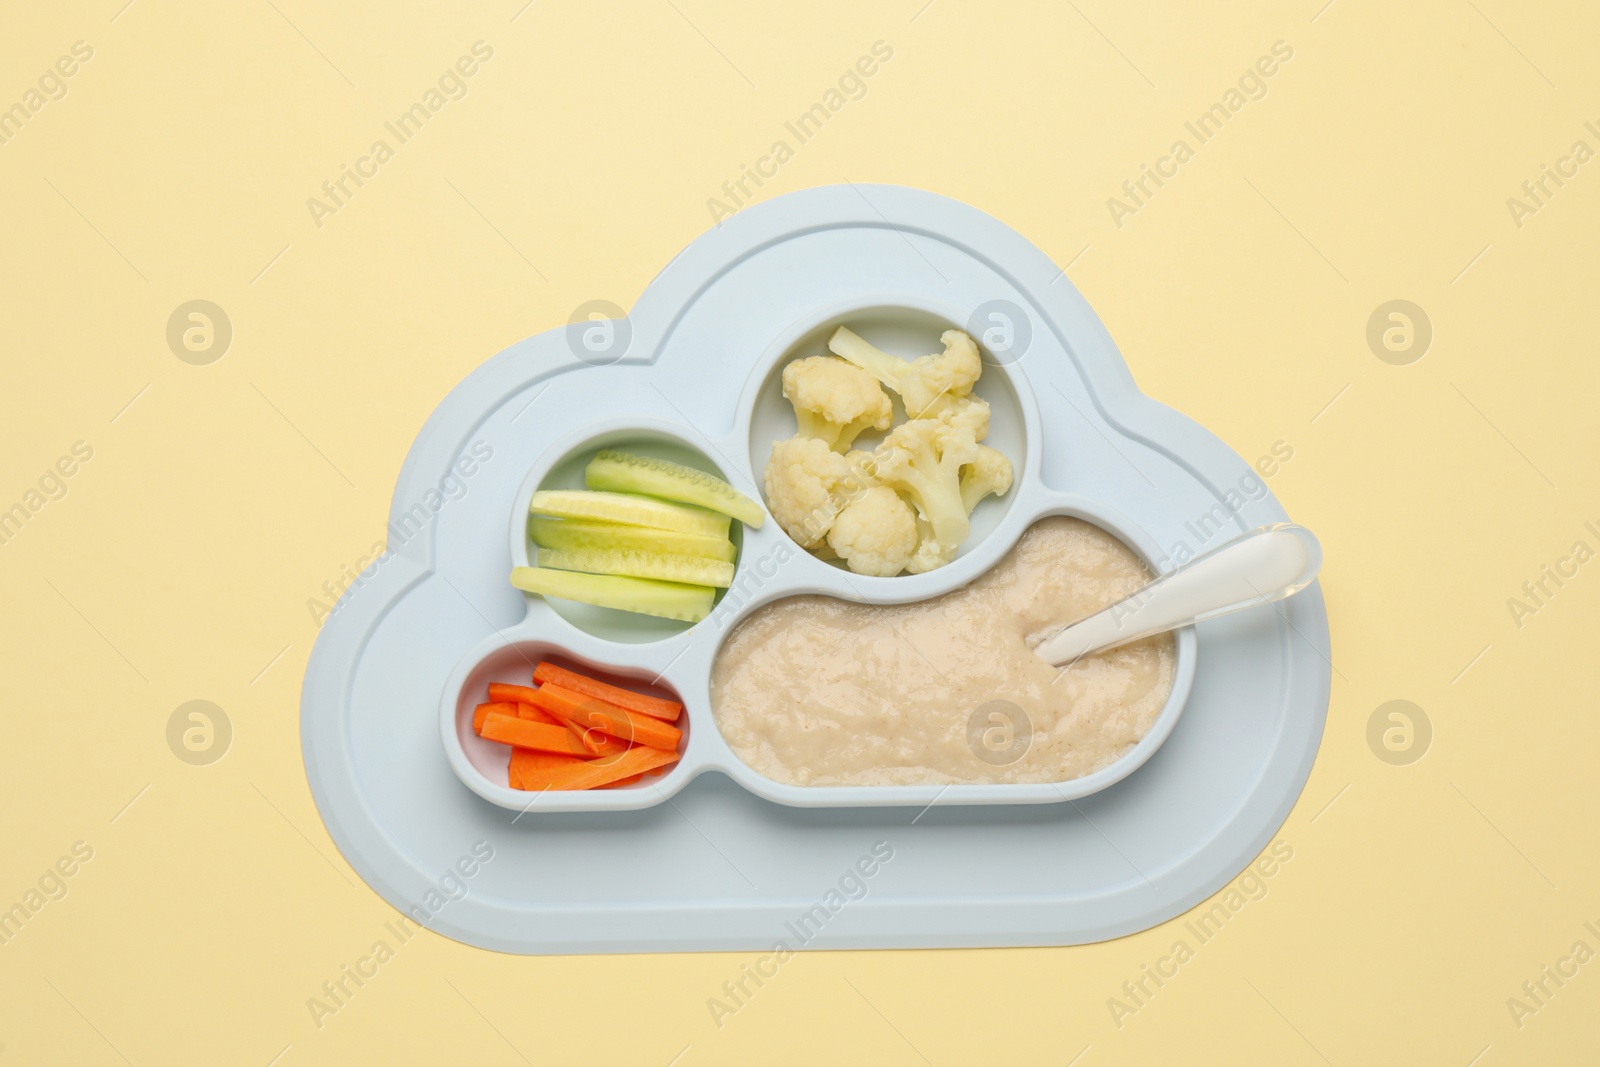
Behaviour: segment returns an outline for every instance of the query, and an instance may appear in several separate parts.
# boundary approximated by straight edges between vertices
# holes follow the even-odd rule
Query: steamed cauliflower
[[[911,561],[918,548],[919,537],[914,510],[893,490],[879,484],[863,491],[839,513],[827,537],[828,544],[853,572],[864,575],[889,577],[900,574]]]
[[[1009,459],[995,449],[980,445],[973,462],[962,467],[960,481],[960,491],[963,504],[970,515],[982,498],[991,494],[1002,496],[1010,489],[1013,479],[1013,468]]]
[[[831,450],[825,442],[811,437],[798,436],[774,442],[764,477],[765,492],[768,509],[781,528],[803,548],[815,549],[822,544],[845,502],[842,491],[850,484],[852,469],[845,457]]]
[[[953,329],[944,331],[940,338],[945,352],[905,361],[880,350],[842,325],[828,341],[830,350],[866,371],[900,396],[908,418],[913,419],[937,416],[949,399],[967,396],[982,373],[982,360],[974,340],[965,332]]]
[[[864,370],[842,359],[830,356],[813,356],[789,362],[782,372],[782,394],[793,404],[801,436],[820,440],[836,451],[842,452],[848,449],[858,435],[866,430],[885,431],[892,423],[892,402],[877,380]]]
[[[925,417],[936,418],[948,413],[953,425],[971,430],[975,441],[981,442],[988,436],[990,420],[990,406],[986,400],[976,396],[954,397],[946,393],[940,404],[935,406],[939,409]]]
[[[834,356],[813,356],[791,361],[782,372],[783,395],[794,405],[799,431],[796,437],[774,443],[765,475],[766,501],[775,520],[796,542],[822,559],[840,559],[856,574],[883,576],[930,571],[951,562],[970,532],[970,514],[984,497],[1008,493],[1015,475],[1010,461],[998,451],[979,443],[989,435],[990,404],[971,392],[983,369],[978,346],[968,334],[952,328],[941,335],[945,352],[907,361],[885,353],[842,326],[828,340]],[[851,449],[857,437],[868,431],[891,431],[874,450]],[[898,394],[909,419],[893,430],[894,407],[884,385]]]
[[[947,411],[938,418],[910,420],[895,429],[874,452],[878,482],[906,495],[923,521],[931,527],[931,536],[938,546],[938,556],[948,562],[969,533],[969,513],[963,503],[960,488],[961,467],[978,461],[979,449],[970,421],[960,419],[955,412]]]
[[[877,473],[877,457],[873,450],[851,450],[844,456],[851,469],[850,488],[857,492],[878,484]]]
[[[916,551],[906,565],[906,572],[913,574],[920,574],[937,569],[953,561],[955,553],[939,543],[932,535],[930,526],[919,518],[917,523],[919,534],[919,543]]]

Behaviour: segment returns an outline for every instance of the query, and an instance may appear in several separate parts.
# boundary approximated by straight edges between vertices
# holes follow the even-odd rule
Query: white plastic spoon
[[[1286,598],[1314,582],[1322,560],[1321,546],[1309,529],[1286,523],[1260,526],[1196,558],[1126,598],[1081,621],[1034,635],[1030,640],[1035,653],[1053,665],[1066,666],[1088,654],[1240,610]]]

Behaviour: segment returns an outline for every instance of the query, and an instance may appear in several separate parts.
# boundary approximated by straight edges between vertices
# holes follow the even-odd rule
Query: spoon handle
[[[1297,525],[1285,523],[1260,526],[1198,557],[1094,615],[1054,631],[1034,635],[1034,652],[1052,665],[1065,666],[1090,653],[1122,645],[1141,638],[1290,596],[1314,582],[1322,561],[1321,545],[1310,531]]]

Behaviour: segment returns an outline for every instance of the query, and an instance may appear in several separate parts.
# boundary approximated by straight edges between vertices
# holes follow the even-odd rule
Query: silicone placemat
[[[641,811],[513,813],[477,797],[452,773],[439,743],[437,704],[448,674],[466,652],[521,621],[527,601],[507,584],[506,526],[526,475],[559,440],[595,416],[668,411],[722,463],[749,465],[734,414],[752,361],[793,323],[822,319],[866,293],[947,309],[955,322],[980,323],[998,307],[1018,331],[1015,364],[1038,401],[1044,434],[1038,474],[1048,488],[1094,500],[1143,529],[1175,562],[1253,526],[1288,518],[1249,465],[1201,427],[1139,393],[1111,339],[1059,267],[1005,225],[960,203],[909,189],[853,185],[796,193],[744,211],[693,243],[655,279],[600,353],[585,347],[572,329],[539,334],[492,358],[447,396],[419,434],[399,477],[390,518],[390,555],[365,572],[324,627],[308,666],[302,698],[302,741],[310,786],[333,839],[354,868],[389,902],[438,932],[483,947],[526,953],[795,948],[1070,944],[1128,934],[1176,915],[1224,885],[1268,842],[1301,791],[1321,736],[1331,681],[1326,617],[1318,590],[1197,627],[1197,666],[1187,707],[1165,744],[1129,778],[1085,798],[1038,806],[801,809],[772,803],[713,773],[700,776],[666,802]],[[647,645],[618,646],[616,660],[649,662]],[[604,390],[594,388],[596,363],[604,363]]]

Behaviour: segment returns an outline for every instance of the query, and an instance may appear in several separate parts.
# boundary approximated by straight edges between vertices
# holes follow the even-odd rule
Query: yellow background
[[[679,1063],[830,1062],[1128,1064],[1162,1062],[1537,1064],[1590,1062],[1600,1035],[1600,963],[1589,963],[1519,1028],[1505,1002],[1600,922],[1595,627],[1600,565],[1591,561],[1517,628],[1505,602],[1600,524],[1594,310],[1600,162],[1591,162],[1517,228],[1505,201],[1600,123],[1596,8],[1573,2],[1308,0],[1196,5],[934,1],[771,6],[704,0],[644,0],[615,7],[547,0],[438,5],[105,1],[11,7],[0,35],[0,106],[9,106],[80,39],[95,55],[0,152],[5,383],[0,432],[0,508],[16,503],[77,440],[95,454],[0,552],[6,729],[0,764],[5,829],[0,907],[9,907],[80,839],[95,855],[0,953],[0,1064]],[[1182,921],[1104,945],[1056,950],[825,953],[799,957],[719,1031],[704,1002],[750,958],[727,955],[531,959],[488,953],[423,933],[318,1030],[305,1000],[370,947],[393,912],[355,877],[324,832],[303,778],[296,721],[300,678],[316,632],[305,602],[381,538],[390,488],[413,435],[445,392],[482,360],[598,298],[628,307],[666,261],[711,223],[706,203],[880,38],[895,56],[759,195],[851,180],[923,186],[996,214],[1066,265],[1149,393],[1201,421],[1252,461],[1283,440],[1295,450],[1270,487],[1322,539],[1336,672],[1326,737],[1303,798],[1278,836],[1295,850],[1269,887],[1119,1029],[1105,1003],[1182,935]],[[480,38],[495,54],[453,101],[319,229],[305,203]],[[1105,203],[1280,39],[1295,53],[1254,100],[1119,229]],[[167,316],[193,298],[215,300],[234,323],[232,350],[209,367],[180,363],[165,342]],[[1364,340],[1368,315],[1397,297],[1424,307],[1436,334],[1426,357],[1406,367],[1381,363]],[[167,717],[191,698],[224,707],[236,733],[220,763],[190,767],[167,748]],[[1408,767],[1383,763],[1366,743],[1368,716],[1389,699],[1414,700],[1433,723],[1432,749]]]

